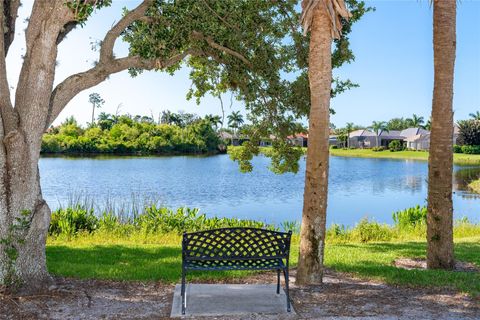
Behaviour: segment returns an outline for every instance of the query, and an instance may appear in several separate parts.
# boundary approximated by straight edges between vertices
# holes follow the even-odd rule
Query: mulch
[[[294,286],[295,270],[292,270],[291,296],[296,314],[272,315],[257,314],[248,316],[226,317],[215,319],[270,319],[274,320],[289,319],[343,319],[347,318],[372,319],[480,319],[480,299],[456,292],[450,289],[414,288],[388,285],[378,281],[356,279],[348,275],[327,270],[323,284],[305,287]],[[84,280],[58,277],[54,279],[54,284],[44,291],[35,295],[0,295],[0,319],[169,319],[174,288],[174,284],[167,284],[151,282]],[[276,279],[275,273],[266,272],[228,282],[232,283],[275,283]]]

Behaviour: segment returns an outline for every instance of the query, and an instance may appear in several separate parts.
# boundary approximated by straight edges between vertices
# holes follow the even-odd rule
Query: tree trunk
[[[41,136],[36,138],[34,145],[27,145],[26,140],[33,141],[32,137],[27,136],[18,131],[13,131],[5,138],[0,152],[2,156],[1,171],[3,178],[0,187],[1,200],[0,209],[0,283],[11,289],[27,283],[24,288],[35,291],[50,280],[46,267],[45,245],[50,219],[50,209],[42,197],[37,163],[38,163],[39,152],[30,152],[31,148],[39,151]]]
[[[315,9],[311,27],[309,61],[309,80],[311,95],[311,106],[309,118],[309,136],[305,179],[304,202],[301,231],[300,252],[296,282],[300,285],[321,283],[323,276],[323,264],[325,237],[328,184],[328,171],[329,151],[328,147],[329,131],[329,107],[332,76],[331,63],[331,23],[324,7],[320,5]]]
[[[429,159],[428,198],[427,231],[427,268],[435,268],[452,269],[454,265],[453,240],[452,174],[453,168],[453,114],[452,107],[454,70],[456,39],[456,0],[443,1],[435,0],[433,4],[434,79],[431,128],[431,139]]]

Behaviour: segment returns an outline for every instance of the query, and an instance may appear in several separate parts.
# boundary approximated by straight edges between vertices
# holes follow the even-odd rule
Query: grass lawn
[[[174,283],[179,281],[181,269],[181,253],[180,240],[178,236],[169,237],[160,243],[142,243],[138,240],[114,240],[100,239],[94,236],[81,236],[82,238],[70,241],[49,239],[47,250],[47,262],[49,270],[52,274],[71,277],[124,280],[155,281]],[[358,243],[328,244],[326,248],[326,265],[335,270],[351,273],[359,277],[380,279],[388,283],[415,286],[431,286],[450,287],[475,296],[480,296],[480,274],[472,272],[456,272],[425,270],[405,270],[392,267],[392,260],[402,257],[425,257],[425,242],[389,242],[387,243]],[[473,237],[457,239],[455,247],[456,259],[473,263],[480,267],[480,235]],[[207,280],[240,277],[248,272],[206,272],[193,275],[195,279]],[[296,266],[298,254],[298,237],[294,236],[291,255],[292,265]]]
[[[392,152],[388,150],[376,152],[370,149],[330,149],[330,154],[334,156],[351,157],[372,158],[395,159],[404,159],[421,160],[428,161],[428,152],[422,151],[402,151]],[[480,165],[480,155],[454,153],[454,163],[460,165]],[[268,153],[271,147],[260,147],[260,153]],[[241,147],[236,146],[234,147],[230,146],[227,148],[231,151]],[[302,149],[306,152],[306,148]]]
[[[354,157],[377,158],[402,159],[428,160],[428,152],[418,151],[404,151],[392,152],[388,150],[375,152],[370,149],[331,149],[330,154],[335,156]],[[454,163],[461,165],[480,165],[480,155],[475,155],[454,153]]]

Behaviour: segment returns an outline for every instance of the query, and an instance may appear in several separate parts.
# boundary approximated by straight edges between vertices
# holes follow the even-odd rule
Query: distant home
[[[218,135],[222,140],[228,143],[229,142],[234,146],[238,146],[242,145],[245,141],[249,141],[250,140],[249,137],[242,135],[238,136],[240,137],[235,137],[235,136],[225,131],[221,131]]]
[[[359,129],[361,130],[357,130],[350,132],[349,137],[348,145],[349,147],[358,148],[371,148],[376,146],[376,135],[375,133],[365,129]]]
[[[430,145],[430,133],[422,133],[409,137],[405,138],[406,143],[406,147],[409,149],[418,150],[428,150]]]
[[[391,142],[396,140],[405,142],[407,148],[417,150],[428,150],[430,142],[430,131],[420,128],[406,128],[408,129],[401,130],[381,131],[377,140],[377,135],[372,131],[365,129],[357,130],[350,133],[349,138],[349,146],[357,148],[371,148],[381,146],[388,147]]]
[[[287,138],[290,143],[295,146],[306,147],[308,146],[308,134],[300,133],[299,133],[292,136],[288,136]]]

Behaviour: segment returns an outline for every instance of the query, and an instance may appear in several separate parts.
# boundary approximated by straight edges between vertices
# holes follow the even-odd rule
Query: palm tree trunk
[[[453,240],[452,174],[453,168],[453,114],[452,107],[455,53],[456,43],[456,0],[434,0],[433,5],[434,80],[433,100],[432,104],[431,139],[429,160],[427,232],[427,268],[437,268],[452,269],[454,265]]]
[[[332,74],[331,65],[331,23],[324,7],[319,5],[314,11],[310,37],[309,68],[309,79],[311,95],[311,105],[309,119],[309,136],[305,179],[304,202],[301,231],[300,252],[296,282],[300,285],[318,283],[322,283],[323,273],[323,262],[325,238],[328,184],[329,150],[328,146],[329,130],[329,111]]]

